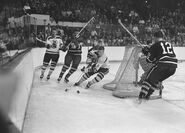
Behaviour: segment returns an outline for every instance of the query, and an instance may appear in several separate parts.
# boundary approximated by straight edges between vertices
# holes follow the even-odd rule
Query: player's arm
[[[71,40],[69,39],[67,39],[65,43],[64,42],[60,49],[61,50],[64,52],[66,52],[69,48],[69,47],[71,44]]]
[[[98,61],[94,67],[95,68],[92,68],[94,72],[97,72],[104,64],[108,62],[108,57],[102,57],[101,59],[101,56],[98,60]]]
[[[59,50],[63,51],[64,52],[68,51],[67,50],[67,49],[63,41],[61,40],[60,39],[59,46]]]
[[[157,47],[157,44],[156,46],[155,44],[151,46],[149,50],[149,52],[147,56],[146,61],[150,63],[155,63],[156,59],[156,55],[157,49],[156,51]]]

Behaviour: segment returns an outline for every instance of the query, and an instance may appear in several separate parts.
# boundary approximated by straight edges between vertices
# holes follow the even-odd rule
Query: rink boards
[[[32,85],[34,74],[35,69],[42,65],[43,55],[44,57],[45,49],[43,48],[36,48],[31,51],[32,52],[27,53],[24,58],[14,70],[14,73],[18,75],[16,78],[18,80],[15,87],[14,91],[9,91],[5,90],[9,93],[15,93],[12,95],[8,94],[6,95],[11,96],[10,101],[9,103],[8,101],[8,105],[4,105],[5,107],[8,106],[6,110],[12,120],[19,129],[22,130],[22,126],[24,121],[25,114],[32,86]],[[110,60],[111,61],[121,61],[123,57],[125,48],[123,47],[106,47],[106,53]],[[180,47],[176,47],[175,50],[177,54],[178,59],[183,60],[185,60],[185,53],[184,55],[185,48]],[[85,62],[88,49],[88,47],[83,47],[82,63],[83,62]],[[61,55],[59,61],[62,65],[64,59],[65,53],[61,52]],[[3,87],[2,89],[0,91],[2,91]],[[11,89],[13,88],[8,88]]]

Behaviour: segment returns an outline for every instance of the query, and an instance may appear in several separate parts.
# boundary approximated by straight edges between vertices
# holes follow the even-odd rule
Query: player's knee
[[[67,69],[65,70],[69,69],[70,65],[66,64],[64,64],[63,69]]]
[[[56,67],[57,63],[56,62],[52,62],[51,65],[52,67]]]
[[[72,68],[74,69],[78,69],[78,65],[80,64],[72,64]]]
[[[46,67],[50,64],[47,62],[43,62],[43,66]]]
[[[109,73],[109,69],[108,69],[104,72],[102,73],[105,75],[107,75]]]

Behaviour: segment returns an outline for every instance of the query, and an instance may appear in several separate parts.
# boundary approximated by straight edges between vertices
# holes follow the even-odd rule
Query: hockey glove
[[[50,44],[47,44],[46,47],[48,49],[50,49],[51,45],[50,47]]]
[[[64,51],[62,52],[66,52],[68,48],[66,47],[68,46],[62,45],[59,50]]]
[[[148,55],[149,51],[150,48],[147,46],[146,46],[142,48],[142,52],[146,57]]]
[[[85,73],[89,72],[92,73],[96,73],[97,71],[96,64],[92,64],[92,66],[90,66],[85,69]]]

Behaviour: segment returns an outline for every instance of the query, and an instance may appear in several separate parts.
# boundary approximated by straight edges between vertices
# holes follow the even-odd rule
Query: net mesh
[[[113,91],[113,95],[119,97],[123,98],[126,97],[134,97],[138,95],[139,88],[134,83],[138,81],[138,70],[139,66],[138,61],[137,62],[139,56],[137,55],[140,53],[141,49],[140,47],[131,47],[127,46],[126,48],[125,46],[125,50],[122,62],[121,63],[115,77],[113,81],[104,85],[103,87],[106,89],[111,90]]]

